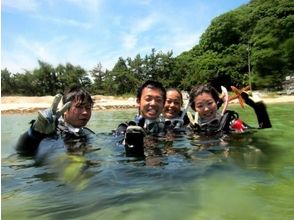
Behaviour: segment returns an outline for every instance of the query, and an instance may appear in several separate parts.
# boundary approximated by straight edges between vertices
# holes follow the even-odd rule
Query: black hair
[[[215,102],[218,103],[220,100],[219,95],[216,89],[209,84],[202,84],[197,86],[196,86],[190,91],[189,98],[190,96],[189,101],[190,105],[193,110],[196,111],[195,108],[195,104],[194,100],[197,96],[202,94],[203,93],[207,93],[211,94]]]
[[[182,93],[179,89],[175,88],[171,87],[173,88],[168,88],[166,91],[166,93],[170,91],[174,91],[178,92],[179,96],[180,94],[181,102],[181,107],[183,104],[183,97]]]
[[[166,97],[166,90],[163,85],[163,84],[157,81],[151,80],[147,80],[146,82],[141,85],[137,91],[137,100],[140,100],[141,98],[143,89],[147,87],[150,88],[156,88],[161,90],[163,94],[163,100],[165,103]]]
[[[85,103],[87,103],[93,105],[94,103],[94,102],[91,96],[88,91],[87,92],[84,88],[75,85],[66,90],[63,96],[63,104],[64,104],[70,101],[74,101],[75,99],[79,105]]]

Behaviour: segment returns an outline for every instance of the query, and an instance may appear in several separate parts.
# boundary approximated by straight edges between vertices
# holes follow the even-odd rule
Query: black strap
[[[221,118],[219,126],[219,131],[229,132],[230,130],[230,122],[239,118],[239,116],[237,112],[231,110],[227,110]]]

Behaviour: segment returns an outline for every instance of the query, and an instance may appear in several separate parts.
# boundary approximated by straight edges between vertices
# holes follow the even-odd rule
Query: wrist
[[[29,128],[28,133],[28,135],[33,138],[36,139],[42,139],[46,137],[48,135],[39,132],[34,129],[33,126],[33,125]]]

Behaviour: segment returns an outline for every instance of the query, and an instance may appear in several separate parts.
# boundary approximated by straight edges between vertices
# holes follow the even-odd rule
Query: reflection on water
[[[115,144],[110,133],[120,122],[131,119],[136,111],[134,110],[122,111],[94,112],[89,127],[97,133],[96,147],[101,149],[90,153],[82,157],[63,154],[52,156],[46,165],[37,166],[31,158],[21,158],[14,153],[13,147],[19,134],[27,129],[29,121],[34,118],[35,114],[17,115],[2,115],[1,149],[2,153],[2,219],[144,219],[279,219],[293,219],[294,215],[293,201],[294,195],[294,167],[293,163],[294,153],[292,145],[294,126],[294,119],[291,112],[294,106],[272,105],[268,109],[272,119],[273,128],[240,135],[240,134],[222,137],[206,137],[195,135],[178,134],[155,140],[148,156],[145,160],[124,157],[123,147]],[[253,125],[255,121],[254,115],[248,109],[239,114]]]

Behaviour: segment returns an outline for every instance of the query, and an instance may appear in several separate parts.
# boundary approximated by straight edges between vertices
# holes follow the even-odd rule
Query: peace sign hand
[[[61,115],[66,111],[68,110],[71,104],[71,102],[67,102],[61,109],[57,109],[60,102],[62,98],[62,94],[57,94],[54,98],[53,102],[50,108],[38,112],[38,116],[36,121],[34,122],[33,126],[33,130],[43,134],[51,134],[55,132],[56,128],[56,122]]]

